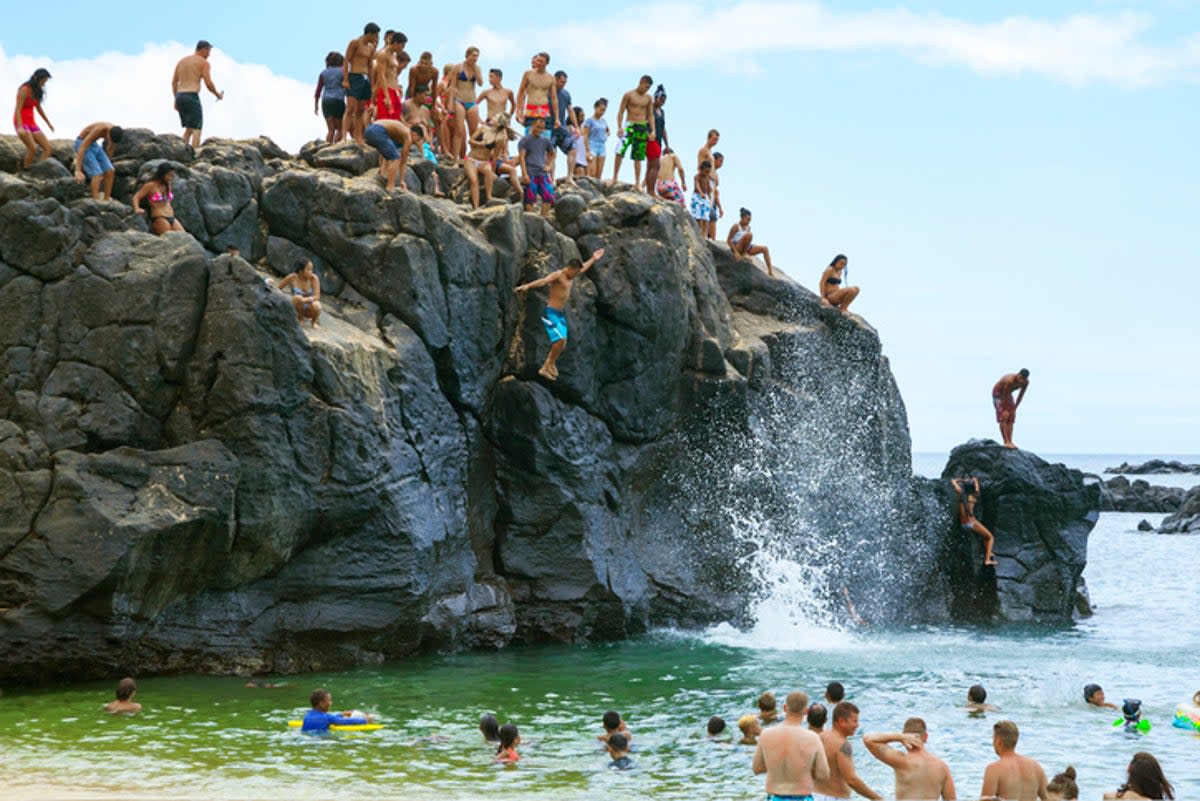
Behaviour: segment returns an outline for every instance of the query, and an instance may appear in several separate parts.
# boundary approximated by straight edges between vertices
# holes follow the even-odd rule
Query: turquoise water
[[[842,680],[861,711],[862,730],[895,730],[911,714],[927,718],[931,750],[949,760],[962,798],[977,792],[991,752],[990,726],[1008,716],[1022,727],[1020,750],[1040,760],[1050,774],[1074,763],[1085,800],[1117,786],[1132,752],[1145,749],[1158,756],[1180,799],[1200,798],[1200,738],[1169,726],[1173,707],[1200,689],[1200,632],[1195,613],[1200,538],[1139,534],[1134,528],[1141,514],[1104,514],[1092,537],[1087,579],[1098,613],[1087,621],[1061,628],[915,629],[845,633],[789,613],[786,603],[764,605],[756,629],[744,633],[726,627],[695,634],[661,632],[632,642],[588,647],[520,647],[497,653],[430,656],[400,664],[336,674],[289,677],[283,689],[248,689],[235,679],[192,677],[144,679],[138,695],[147,710],[132,720],[98,713],[113,685],[94,683],[43,691],[8,689],[0,700],[0,798],[58,797],[65,792],[143,797],[258,799],[427,798],[577,798],[736,799],[761,797],[762,781],[749,773],[750,749],[703,740],[703,724],[714,713],[733,723],[763,690],[819,692],[830,679]],[[300,716],[315,685],[331,689],[336,708],[353,707],[381,714],[388,728],[376,733],[312,738],[286,729],[286,721]],[[1111,730],[1116,714],[1087,708],[1080,691],[1089,680],[1103,684],[1110,698],[1140,697],[1155,728],[1146,737],[1130,739]],[[601,714],[609,707],[622,711],[635,735],[637,771],[611,773],[595,740]],[[490,710],[521,727],[523,760],[516,768],[495,765],[475,728],[479,713]],[[970,683],[982,682],[1003,713],[974,719],[959,708]],[[891,794],[891,775],[854,740],[858,771],[876,790]]]

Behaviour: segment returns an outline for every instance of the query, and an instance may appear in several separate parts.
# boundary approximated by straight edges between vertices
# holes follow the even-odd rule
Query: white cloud
[[[52,74],[44,107],[56,129],[51,138],[72,138],[88,123],[102,119],[128,127],[145,127],[161,132],[182,133],[171,92],[171,79],[176,62],[195,48],[173,43],[147,45],[139,54],[107,53],[89,59],[50,61],[19,55],[9,57],[0,46],[0,85],[14,90],[39,67],[47,67]],[[250,138],[264,133],[293,153],[305,142],[324,136],[324,119],[311,113],[315,85],[275,74],[265,66],[237,62],[218,49],[210,57],[214,82],[226,95],[222,102],[202,90],[205,118],[204,137]]]

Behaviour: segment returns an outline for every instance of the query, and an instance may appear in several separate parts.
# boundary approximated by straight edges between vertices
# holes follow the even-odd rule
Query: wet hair
[[[788,713],[793,714],[799,714],[803,712],[808,705],[809,699],[807,694],[802,691],[793,691],[788,694],[785,700],[785,706]]]
[[[136,681],[131,677],[126,677],[119,681],[116,688],[116,698],[120,701],[126,701],[130,699],[136,691]]]
[[[662,84],[659,84],[654,91],[653,96],[655,99],[662,98],[665,100],[666,96],[667,96],[664,88]]]
[[[489,75],[495,75],[500,78],[503,78],[503,74],[501,69],[497,68],[490,68],[489,71]]]
[[[31,94],[37,101],[41,102],[45,96],[45,88],[39,84],[44,79],[49,79],[52,77],[49,71],[45,68],[37,68],[26,83],[29,88]]]
[[[152,180],[165,183],[167,174],[177,171],[175,165],[169,161],[162,161],[154,172]]]
[[[611,735],[608,740],[609,747],[617,751],[626,751],[629,747],[629,741],[626,735],[618,732]]]
[[[379,26],[373,22],[370,22],[365,25],[363,29],[363,34],[365,35],[376,34],[380,33],[381,30]]]
[[[757,702],[760,711],[766,711],[775,710],[777,706],[776,696],[771,692],[768,691],[761,694]]]
[[[293,267],[294,267],[293,272],[298,273],[302,272],[306,266],[312,263],[310,258],[300,258],[295,261]]]
[[[743,207],[739,209],[739,215],[742,217],[749,217],[753,214],[746,208]]]
[[[548,65],[550,61],[550,56],[547,52],[541,51],[543,52],[536,53],[534,57],[540,57],[544,59]]]
[[[602,723],[605,729],[610,732],[617,730],[620,726],[622,721],[619,713],[614,710],[607,710],[602,717]]]
[[[1174,799],[1173,787],[1165,777],[1161,767],[1156,758],[1147,752],[1136,752],[1129,763],[1127,780],[1118,790],[1118,795],[1130,790],[1147,798],[1158,799]]]
[[[336,51],[331,51],[326,55],[325,63],[327,68],[334,67],[338,67],[344,65],[344,58],[342,54]]]
[[[704,170],[706,168],[711,169],[713,165],[711,161],[705,159],[700,165],[700,170]]]
[[[836,704],[844,699],[845,695],[845,689],[841,682],[833,681],[828,684],[826,689],[825,694],[829,701]],[[744,209],[742,213],[748,213]]]
[[[737,725],[744,734],[748,732],[754,725],[759,724],[759,720],[754,714],[747,714],[739,718]]]
[[[330,697],[330,693],[323,688],[317,688],[310,695],[310,704],[314,709],[328,697]]]
[[[814,703],[809,708],[807,715],[807,720],[810,727],[817,728],[823,727],[826,723],[828,718],[828,709],[822,704],[818,703]]]
[[[554,73],[554,78],[569,78],[566,72],[562,70],[559,70]]]
[[[1067,766],[1062,772],[1056,775],[1047,785],[1047,790],[1058,794],[1066,801],[1076,801],[1079,797],[1079,789],[1076,783],[1076,772],[1072,766]]]
[[[212,49],[212,44],[206,40],[198,40],[195,50],[197,52],[208,49]]]
[[[411,134],[418,138],[423,139],[425,138],[425,134],[423,126],[419,125],[413,125],[410,129]]]
[[[639,79],[639,83],[643,83],[652,84],[654,83],[653,79],[650,75],[646,74]]]
[[[515,747],[516,741],[519,736],[518,727],[512,723],[507,723],[500,727],[498,732],[499,744],[497,751],[498,754],[507,749]]]
[[[1101,686],[1094,683],[1085,685],[1083,689],[1084,700],[1090,703],[1091,699],[1097,692],[1101,692],[1102,690]]]
[[[1010,750],[1015,749],[1019,739],[1019,730],[1017,724],[1011,721],[1005,720],[996,723],[993,728],[994,735],[1006,749]]]
[[[601,105],[607,106],[609,102],[607,98],[602,97],[596,100],[593,107],[597,108]]]
[[[491,713],[486,713],[481,716],[479,723],[479,728],[484,737],[487,742],[496,742],[500,740],[500,729],[498,721],[495,715]]]
[[[124,130],[122,127],[114,125],[110,129],[107,137],[108,141],[114,144],[121,142],[124,137]]]
[[[1030,372],[1027,368],[1023,368],[1017,372],[1023,378],[1029,378]]]
[[[833,722],[836,723],[840,721],[847,720],[853,715],[859,713],[858,707],[852,703],[847,701],[841,701],[835,705],[832,715]]]
[[[905,721],[902,730],[905,733],[911,733],[923,735],[927,734],[927,727],[925,722],[922,718],[916,717],[911,717]]]
[[[983,703],[986,699],[987,693],[984,687],[978,683],[970,687],[968,691],[968,698],[971,702],[978,703]]]
[[[843,254],[837,254],[831,261],[829,265],[831,267],[835,267],[839,261],[843,261],[844,260],[848,262],[848,258]]]
[[[724,731],[726,727],[726,723],[723,718],[716,716],[711,716],[707,724],[707,735],[714,736],[718,735]]]

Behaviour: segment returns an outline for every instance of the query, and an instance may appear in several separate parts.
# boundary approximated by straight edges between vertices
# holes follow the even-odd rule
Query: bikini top
[[[839,285],[843,282],[840,278],[831,277],[826,280],[827,284]]]
[[[160,190],[152,194],[148,198],[150,202],[155,203],[171,202],[174,196],[172,190],[168,189],[167,195],[164,197]]]
[[[465,70],[460,70],[458,80],[463,82],[472,80],[468,76]]]

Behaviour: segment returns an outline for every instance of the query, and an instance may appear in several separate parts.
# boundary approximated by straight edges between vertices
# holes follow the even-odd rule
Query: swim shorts
[[[97,142],[93,142],[84,153],[81,166],[86,177],[90,179],[114,170],[113,164],[102,146]],[[82,139],[76,138],[74,148],[77,153],[82,145]]]
[[[551,344],[568,338],[568,328],[566,316],[563,312],[553,307],[547,306],[544,311],[541,320],[547,332]]]
[[[322,113],[325,118],[343,118],[345,113],[345,101],[342,99],[324,99],[322,102]]]
[[[1016,407],[1011,394],[1004,394],[1000,395],[993,395],[992,399],[996,414],[996,421],[999,423],[1015,421],[1015,415]]]
[[[531,176],[529,185],[525,188],[524,200],[526,205],[533,205],[540,196],[544,202],[553,205],[555,201],[555,190],[550,176],[545,173]]]
[[[369,102],[372,96],[370,82],[368,76],[364,74],[350,73],[348,77],[349,79],[349,88],[346,95],[357,100]]]
[[[668,197],[672,200],[681,204],[685,203],[685,193],[676,180],[660,180],[656,182],[655,190],[660,197]]]
[[[552,141],[561,151],[564,155],[570,155],[574,147],[573,137],[566,126],[561,125],[552,131],[551,137]]]
[[[385,160],[392,161],[401,159],[401,155],[396,145],[389,136],[386,129],[382,125],[372,124],[365,129],[363,134],[365,143],[375,148]]]
[[[712,213],[713,207],[711,201],[707,196],[697,192],[692,193],[690,205],[690,213],[693,218],[700,221],[707,221]]]
[[[624,157],[632,147],[632,159],[637,162],[646,160],[649,131],[648,123],[628,123],[625,128],[624,140],[618,155]]]
[[[181,126],[186,129],[200,130],[203,126],[203,110],[198,92],[178,92],[175,97],[175,107],[179,114]]]
[[[553,128],[551,118],[551,111],[549,105],[526,105],[525,110],[524,131],[527,136],[530,132],[535,118],[540,118],[545,121],[546,125],[541,137],[553,141]]]
[[[646,158],[651,161],[660,160],[662,153],[661,143],[656,139],[648,142],[646,146]]]
[[[973,522],[971,523],[964,523],[960,526],[963,532],[968,533],[974,534]]]
[[[14,129],[17,134],[24,132],[31,133],[41,133],[40,129],[35,122],[18,121],[14,123]]]
[[[767,793],[767,801],[814,801],[814,797],[811,795],[785,795],[773,794]]]
[[[402,120],[402,99],[399,90],[393,87],[387,87],[386,92],[391,104],[390,112],[385,101],[384,88],[376,91],[374,97],[374,103],[376,112],[375,119],[389,119],[398,121]]]

